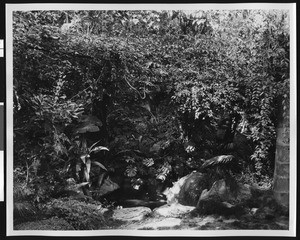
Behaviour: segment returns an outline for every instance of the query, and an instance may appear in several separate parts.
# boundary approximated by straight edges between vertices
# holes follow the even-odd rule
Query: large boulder
[[[195,207],[189,206],[185,206],[178,203],[174,203],[170,205],[164,205],[153,210],[154,214],[157,215],[165,217],[179,217],[185,214],[189,213],[195,209]]]
[[[243,203],[251,198],[251,190],[249,185],[238,183],[235,186],[235,188],[229,186],[224,179],[215,182],[209,190],[206,189],[202,192],[198,202],[197,207],[200,211],[202,213],[210,214],[215,213],[220,213],[225,212],[232,213],[240,208],[242,203]],[[232,211],[226,211],[230,209]]]
[[[213,197],[216,198],[220,199],[221,201],[225,201],[233,204],[234,203],[238,203],[251,198],[251,190],[249,185],[237,183],[236,188],[237,189],[234,189],[230,188],[224,179],[223,179],[216,181],[212,186],[209,191],[207,189],[203,190],[199,199],[199,201],[203,201]]]
[[[202,191],[208,187],[208,182],[205,174],[194,171],[191,173],[181,178],[176,182],[174,183],[172,188],[167,189],[164,193],[166,195],[168,204],[177,203],[179,203],[183,205],[192,206],[196,206],[197,204]]]
[[[168,188],[162,193],[166,196],[167,200],[168,205],[169,204],[178,203],[178,199],[179,193],[181,189],[181,188],[185,181],[190,175],[186,175],[178,180],[178,181],[172,184],[174,185],[170,188]]]
[[[207,176],[205,174],[197,172],[192,172],[185,180],[180,190],[178,197],[178,202],[183,205],[192,206],[196,206],[198,202],[200,196],[203,190],[207,188],[208,186]]]
[[[102,196],[106,194],[114,191],[120,188],[120,187],[117,183],[113,182],[109,177],[105,179],[99,189],[98,194],[100,196]]]
[[[112,215],[112,219],[116,220],[125,221],[140,221],[142,220],[148,215],[152,212],[150,208],[144,207],[134,207],[130,208],[126,208],[116,209],[114,210]]]

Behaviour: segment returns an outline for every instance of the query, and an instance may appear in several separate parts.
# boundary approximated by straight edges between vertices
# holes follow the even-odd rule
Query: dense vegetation
[[[83,188],[86,195],[96,198],[101,195],[100,188],[108,177],[120,185],[127,179],[134,188],[142,187],[153,200],[159,191],[177,179],[201,167],[204,161],[218,155],[231,154],[238,159],[241,173],[252,181],[260,182],[273,176],[275,151],[276,129],[279,114],[288,115],[289,89],[289,15],[286,11],[237,10],[233,11],[35,11],[15,12],[13,17],[14,95],[14,179],[17,193],[32,202],[41,203],[57,195],[67,184],[69,179],[74,179],[77,185]]]

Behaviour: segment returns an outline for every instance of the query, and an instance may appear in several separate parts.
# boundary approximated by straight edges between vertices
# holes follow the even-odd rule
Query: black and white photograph
[[[296,232],[296,25],[295,3],[257,4],[18,4],[6,4],[6,67],[7,167],[7,234],[16,236],[29,235],[58,236],[101,236],[105,235],[150,236],[295,236]]]

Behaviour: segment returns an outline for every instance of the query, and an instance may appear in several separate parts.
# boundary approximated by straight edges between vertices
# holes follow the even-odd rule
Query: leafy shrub
[[[106,221],[101,210],[101,205],[97,205],[93,203],[89,203],[81,201],[71,198],[61,198],[59,199],[54,199],[45,204],[44,208],[46,214],[52,216],[56,216],[65,220],[70,224],[77,230],[93,230],[100,229],[106,226]]]
[[[53,218],[42,220],[30,222],[23,223],[18,225],[14,226],[14,230],[59,230],[63,231],[68,230],[76,230],[69,224],[65,220],[54,217]]]
[[[21,201],[23,202],[17,201],[15,202],[14,203],[14,208],[13,213],[14,219],[14,223],[26,222],[27,221],[35,219],[35,218],[37,211],[36,207],[30,202],[26,201]]]
[[[26,183],[23,178],[25,173],[26,172],[19,168],[14,169],[14,178],[13,199],[14,205],[13,209],[14,223],[19,223],[25,221],[27,221],[33,218],[37,211],[37,209],[34,205],[33,199],[34,193],[34,189],[27,184]]]

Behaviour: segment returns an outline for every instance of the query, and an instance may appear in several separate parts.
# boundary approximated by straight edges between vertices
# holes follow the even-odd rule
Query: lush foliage
[[[103,173],[119,177],[124,175],[132,180],[133,187],[139,188],[136,183],[141,181],[151,189],[172,181],[200,167],[204,160],[221,154],[232,154],[243,160],[243,171],[250,170],[258,176],[272,173],[273,168],[278,107],[288,103],[289,87],[289,17],[287,11],[237,10],[233,11],[73,11],[31,11],[14,13],[14,165],[19,168],[26,183],[34,183],[38,190],[47,184],[50,189],[46,195],[50,197],[56,186],[65,184],[66,179],[73,178],[82,186],[88,195],[89,189],[100,188],[103,182]],[[35,201],[46,200],[36,196]]]
[[[75,199],[63,198],[59,199],[55,199],[49,202],[44,206],[44,210],[47,215],[53,216],[57,216],[62,219],[66,220],[70,225],[74,227],[75,230],[95,230],[100,229],[106,226],[106,223],[104,219],[103,215],[101,211],[101,207],[95,204],[79,201]]]

